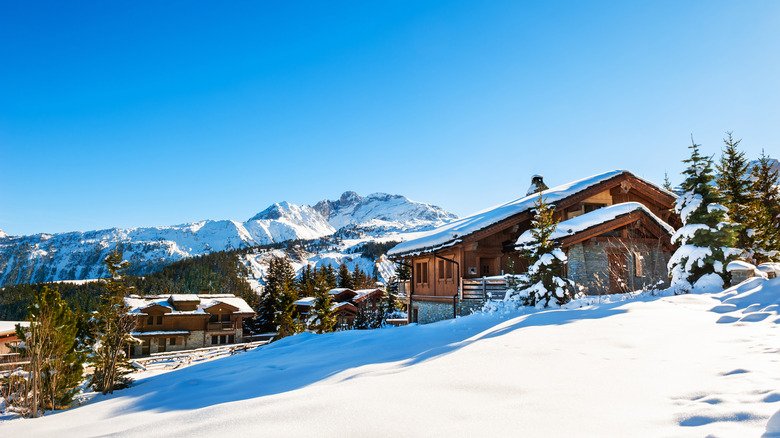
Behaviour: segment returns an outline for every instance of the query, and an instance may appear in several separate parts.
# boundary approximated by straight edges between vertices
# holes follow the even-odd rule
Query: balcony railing
[[[502,300],[506,294],[507,283],[502,277],[501,279],[493,277],[491,278],[469,279],[463,279],[463,293],[462,298],[465,300]]]
[[[207,328],[208,331],[230,331],[235,330],[235,322],[209,322]]]

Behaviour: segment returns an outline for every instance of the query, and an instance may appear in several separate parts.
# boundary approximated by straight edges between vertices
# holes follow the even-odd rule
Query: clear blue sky
[[[245,220],[275,201],[309,204],[338,197],[343,191],[398,193],[463,215],[524,195],[533,173],[542,173],[550,186],[614,168],[625,168],[660,182],[666,169],[677,184],[692,133],[708,154],[719,153],[724,131],[733,130],[752,159],[764,148],[776,158],[780,151],[780,2],[690,1],[617,2],[411,1],[83,2],[4,2],[0,7],[0,228],[12,235],[119,227],[169,225],[204,219]]]

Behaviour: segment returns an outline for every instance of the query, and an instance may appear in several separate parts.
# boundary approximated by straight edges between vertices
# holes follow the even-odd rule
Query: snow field
[[[90,404],[35,420],[13,420],[0,425],[0,434],[11,436],[198,436],[244,434],[251,436],[482,436],[607,437],[710,436],[723,437],[780,436],[770,431],[780,430],[780,323],[780,281],[755,278],[719,294],[654,297],[646,295],[630,300],[590,305],[582,308],[473,315],[429,325],[316,335],[304,333],[243,354],[139,380],[135,386],[108,397],[97,396]]]

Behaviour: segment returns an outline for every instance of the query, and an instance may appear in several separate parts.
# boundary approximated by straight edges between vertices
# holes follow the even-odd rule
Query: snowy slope
[[[394,235],[401,231],[417,231],[441,225],[455,216],[435,206],[411,201],[399,195],[376,194],[363,198],[353,192],[346,192],[353,194],[338,201],[323,201],[317,204],[319,208],[280,202],[272,205],[243,223],[230,220],[213,221],[209,220],[172,226],[122,229],[116,228],[104,230],[27,236],[8,236],[0,233],[0,286],[22,283],[98,278],[105,275],[102,263],[106,255],[118,245],[122,246],[125,256],[136,269],[136,273],[143,273],[174,261],[215,251],[256,246],[288,241],[316,239],[336,233],[341,226],[357,227],[351,234],[360,234],[365,241],[382,240],[385,235]],[[342,254],[329,257],[332,262],[346,258],[352,261],[353,257]],[[322,213],[324,205],[328,205],[327,213],[333,213],[332,224]],[[373,261],[355,261],[367,265],[373,273]]]
[[[87,405],[35,420],[12,420],[0,426],[3,435],[81,437],[115,434],[123,436],[340,436],[390,436],[677,437],[780,437],[780,376],[777,372],[779,333],[780,280],[755,279],[720,294],[653,297],[576,308],[508,314],[475,315],[429,325],[316,335],[301,334],[247,353],[145,378],[131,388],[107,397],[98,396]]]
[[[8,234],[7,234],[1,230],[0,231],[0,239],[2,239],[8,237]]]

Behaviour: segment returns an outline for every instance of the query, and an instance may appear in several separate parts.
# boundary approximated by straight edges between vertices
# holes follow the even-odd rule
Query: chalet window
[[[171,337],[169,341],[169,343],[171,346],[175,346],[177,343],[177,338],[173,337]]]
[[[415,269],[416,271],[416,284],[428,284],[428,262],[422,262],[420,263],[416,263]]]
[[[221,317],[221,321],[224,322],[229,322],[230,320],[230,314],[222,314]]]
[[[438,260],[438,279],[443,280],[445,277],[445,262],[442,260]]]
[[[147,321],[147,325],[154,325],[154,317],[152,316],[148,316]]]
[[[218,336],[212,336],[211,339],[211,344],[213,345],[217,345],[218,343]]]
[[[233,344],[235,340],[235,339],[234,335],[229,335],[228,338],[228,343]]]
[[[162,321],[163,317],[162,316],[158,316],[156,317],[157,325],[162,325]]]
[[[224,344],[226,343],[226,339],[227,339],[226,335],[222,335],[218,338],[220,339],[220,344]]]
[[[166,350],[166,338],[159,338],[158,341],[158,352],[165,352]]]
[[[446,270],[446,278],[448,279],[452,279],[453,277],[453,267],[454,263],[450,262],[449,262],[445,264]]]
[[[214,323],[219,322],[219,315],[217,314],[211,314],[210,317],[209,322]]]

